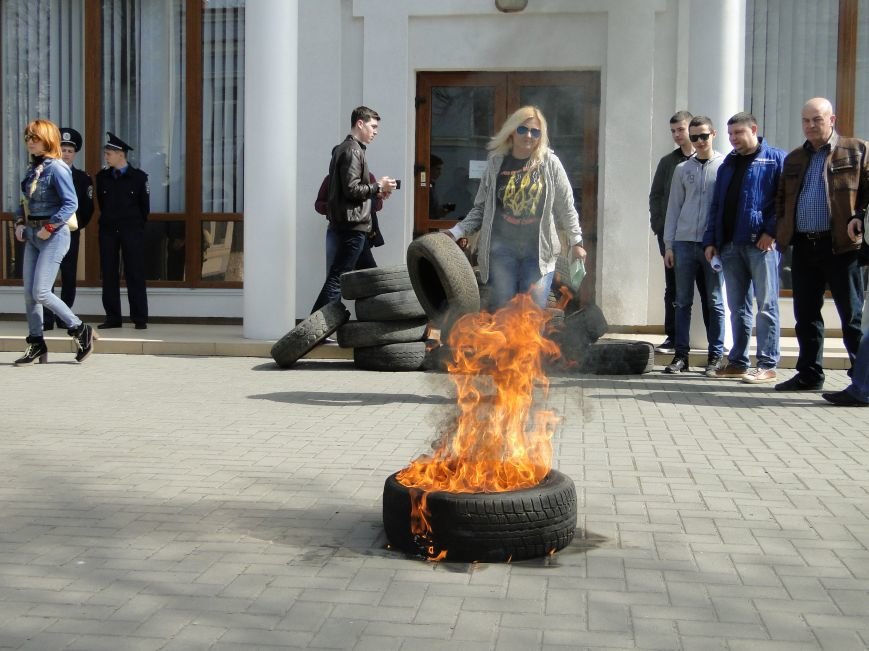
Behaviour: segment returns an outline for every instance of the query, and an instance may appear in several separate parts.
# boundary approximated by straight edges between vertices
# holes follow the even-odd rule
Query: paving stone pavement
[[[362,373],[344,361],[304,361],[288,372],[254,358],[96,355],[79,367],[69,354],[54,354],[48,366],[12,368],[13,353],[0,353],[0,385],[4,402],[0,440],[0,649],[98,650],[352,649],[356,650],[727,649],[733,651],[795,649],[865,649],[869,643],[869,447],[866,411],[827,407],[817,394],[776,394],[771,387],[705,379],[698,375],[621,377],[553,376],[549,400],[563,420],[554,440],[556,466],[576,480],[580,528],[572,545],[550,559],[504,564],[427,563],[386,549],[379,510],[383,481],[423,450],[454,407],[451,385],[442,373]],[[828,375],[828,390],[846,386],[844,371]]]

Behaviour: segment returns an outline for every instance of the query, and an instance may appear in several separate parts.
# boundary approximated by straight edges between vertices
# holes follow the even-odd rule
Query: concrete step
[[[269,358],[273,341],[245,339],[240,325],[165,324],[154,323],[146,330],[135,330],[131,324],[118,329],[96,331],[99,338],[94,351],[100,354],[127,354],[248,357]],[[23,321],[0,321],[0,352],[23,352],[25,346],[26,326]],[[825,368],[842,370],[850,367],[840,336],[827,339],[825,349]],[[352,349],[341,348],[334,344],[324,344],[316,347],[305,357],[311,359],[352,359]],[[64,330],[55,329],[44,333],[50,352],[74,353],[74,345]],[[779,368],[794,368],[799,350],[795,337],[782,337],[781,342],[782,355]],[[664,336],[646,333],[610,333],[607,338],[646,341],[658,345]],[[692,350],[689,360],[691,366],[705,366],[706,356],[705,350]],[[671,361],[672,354],[655,353],[656,365],[665,365]]]

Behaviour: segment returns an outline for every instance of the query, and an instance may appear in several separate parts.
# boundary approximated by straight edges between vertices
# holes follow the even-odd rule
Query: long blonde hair
[[[512,139],[518,126],[522,125],[526,120],[534,118],[539,121],[541,134],[536,147],[530,158],[536,161],[541,160],[549,148],[548,131],[546,120],[541,110],[537,106],[529,105],[520,108],[507,118],[500,130],[488,143],[487,148],[494,153],[505,154],[512,150]]]

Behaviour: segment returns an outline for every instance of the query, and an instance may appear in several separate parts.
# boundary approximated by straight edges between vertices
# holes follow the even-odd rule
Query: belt
[[[826,239],[831,237],[831,233],[830,229],[825,231],[805,232],[797,232],[796,235],[812,241]]]
[[[51,221],[50,218],[31,218],[27,220],[27,225],[32,227],[43,226]]]

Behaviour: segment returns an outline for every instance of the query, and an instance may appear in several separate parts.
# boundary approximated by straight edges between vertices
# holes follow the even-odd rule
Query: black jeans
[[[796,368],[801,379],[808,383],[816,383],[824,380],[823,359],[824,323],[821,312],[825,290],[828,284],[840,318],[844,342],[852,367],[862,338],[861,319],[863,303],[863,282],[856,251],[835,255],[832,251],[832,242],[829,236],[811,240],[797,232],[793,241],[792,280],[796,336],[799,344],[799,353]]]
[[[675,317],[676,284],[675,269],[664,266],[665,274],[665,293],[664,297],[665,307],[665,318],[664,325],[665,335],[668,340],[675,342],[676,336]],[[709,309],[706,290],[706,283],[702,268],[698,268],[695,278],[695,283],[701,298],[701,308],[704,325],[707,332],[709,331]],[[665,249],[663,235],[657,235],[660,254],[664,257]]]
[[[356,269],[357,262],[368,238],[368,234],[362,231],[333,231],[333,241],[336,245],[333,261],[329,268],[325,281],[312,309],[312,313],[328,304],[340,301],[341,296],[340,283],[340,275]]]

